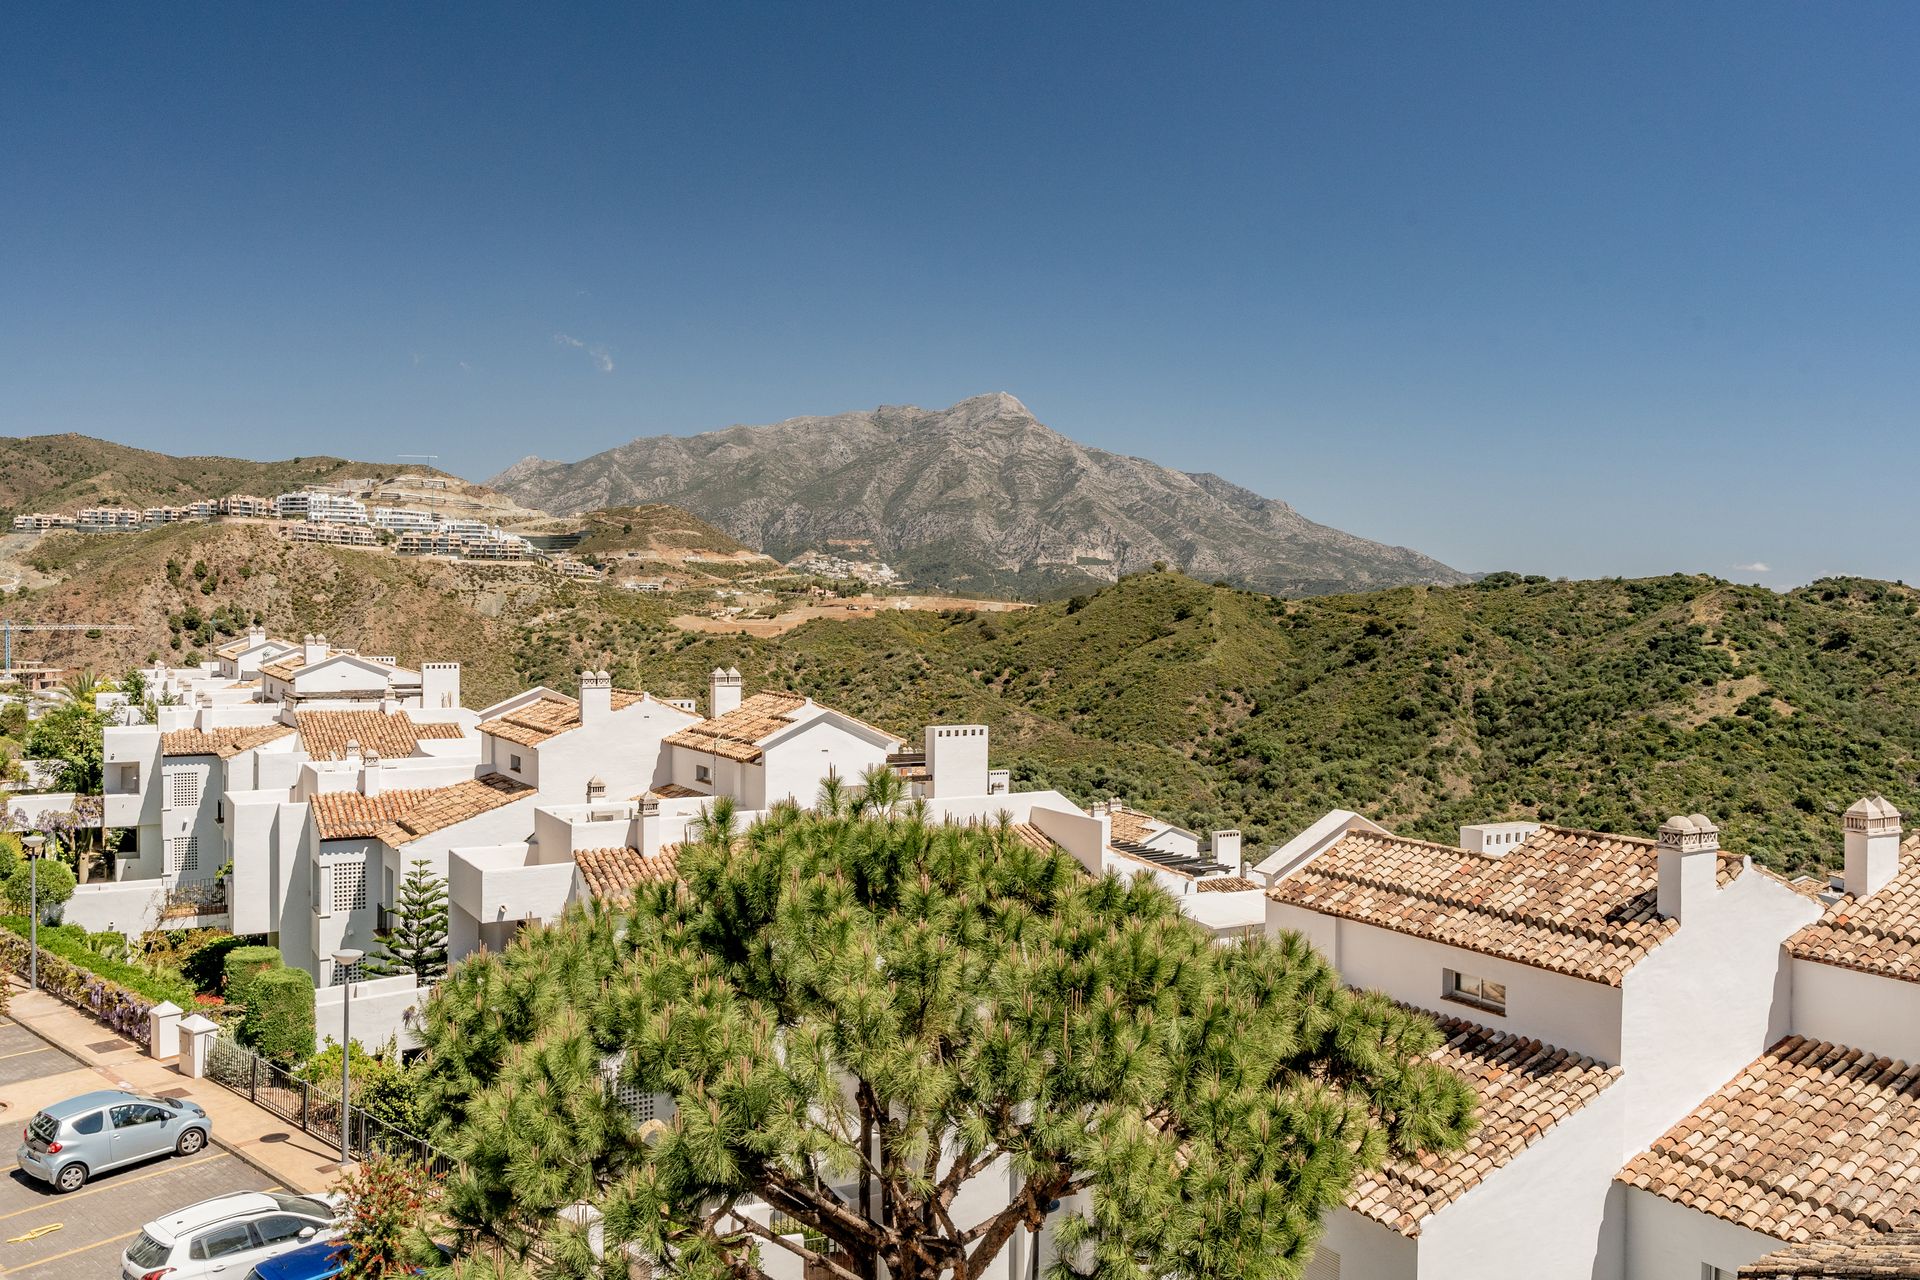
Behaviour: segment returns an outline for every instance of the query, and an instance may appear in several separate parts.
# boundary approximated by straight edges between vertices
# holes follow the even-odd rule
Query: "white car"
[[[311,1242],[334,1238],[342,1228],[338,1196],[301,1196],[275,1192],[245,1192],[208,1199],[148,1224],[122,1258],[121,1280],[209,1280],[216,1277],[238,1280],[256,1263]]]

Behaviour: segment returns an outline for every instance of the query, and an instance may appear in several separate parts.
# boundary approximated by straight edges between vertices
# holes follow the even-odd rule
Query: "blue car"
[[[339,1275],[343,1267],[346,1245],[342,1242],[330,1240],[311,1243],[259,1263],[246,1275],[245,1280],[328,1280]]]

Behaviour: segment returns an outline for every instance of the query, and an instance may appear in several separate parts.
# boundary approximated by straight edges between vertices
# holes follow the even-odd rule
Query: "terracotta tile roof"
[[[1011,829],[1016,838],[1030,847],[1041,852],[1051,852],[1061,847],[1038,827],[1030,823],[1013,823]]]
[[[1248,878],[1236,876],[1214,876],[1200,879],[1195,886],[1196,892],[1230,892],[1257,889],[1261,887],[1258,883]]]
[[[1893,879],[1863,900],[1844,894],[1815,922],[1791,936],[1786,945],[1794,957],[1920,983],[1920,855],[1920,840],[1910,840],[1902,846],[1901,868]]]
[[[1498,857],[1432,843],[1359,831],[1346,834],[1321,855],[1271,888],[1268,896],[1283,902],[1606,984],[1618,985],[1626,971],[1677,928],[1657,913],[1657,847],[1651,840],[1544,826]],[[1718,871],[1721,884],[1741,873],[1744,860],[1722,852]]]
[[[357,742],[363,753],[370,749],[386,759],[413,756],[418,740],[455,739],[463,736],[457,723],[415,722],[404,712],[385,713],[377,711],[301,711],[296,714],[297,725],[304,745],[310,757],[317,760],[341,760],[346,758],[348,741]]]
[[[676,882],[679,878],[677,863],[679,845],[669,844],[650,858],[631,846],[575,851],[574,860],[585,882],[589,895],[597,899],[616,901],[629,899],[635,889],[643,885]]]
[[[310,801],[322,839],[376,838],[396,849],[414,840],[536,793],[534,789],[494,773],[444,787],[421,789],[395,789],[369,798],[354,791],[321,793]]]
[[[269,663],[262,664],[260,670],[263,674],[286,680],[292,679],[298,671],[306,665],[304,650],[296,648],[294,652],[284,655]]]
[[[214,755],[224,759],[229,759],[242,752],[289,735],[294,731],[288,726],[280,724],[261,726],[217,728],[209,731],[190,729],[173,731],[161,735],[162,756]]]
[[[1742,1267],[1737,1274],[1745,1280],[1920,1280],[1920,1233],[1903,1231],[1889,1234],[1866,1233],[1788,1246]]]
[[[635,799],[652,799],[707,798],[709,794],[675,783],[670,782],[651,787]]]
[[[1111,839],[1117,841],[1124,840],[1142,844],[1156,834],[1156,825],[1148,815],[1114,805],[1109,811]],[[1159,827],[1164,829],[1166,824],[1160,822]]]
[[[271,644],[286,648],[296,647],[289,642],[275,637],[268,636],[257,642],[250,638],[243,636],[214,650],[217,656],[227,658],[234,658],[244,653],[258,644],[263,645]]]
[[[1449,1040],[1431,1057],[1463,1077],[1478,1094],[1480,1124],[1462,1151],[1430,1154],[1416,1161],[1395,1161],[1360,1178],[1346,1201],[1350,1208],[1406,1236],[1418,1236],[1424,1219],[1455,1201],[1597,1096],[1620,1076],[1620,1069],[1554,1046],[1458,1018],[1442,1016],[1434,1019]]]
[[[739,707],[720,716],[684,728],[664,739],[667,744],[683,747],[743,763],[757,763],[762,759],[761,742],[794,724],[791,713],[806,705],[806,699],[798,695],[778,692],[763,692],[745,698]]]
[[[581,723],[578,700],[555,694],[546,696],[533,703],[480,724],[480,731],[504,740],[526,746],[535,746],[553,737],[579,727]],[[612,710],[622,710],[640,701],[646,696],[643,691],[615,689],[611,693]]]
[[[1617,1180],[1700,1211],[1792,1243],[1865,1231],[1920,1229],[1920,1067],[1840,1046],[1789,1036],[1741,1071],[1733,1080],[1626,1165]]]

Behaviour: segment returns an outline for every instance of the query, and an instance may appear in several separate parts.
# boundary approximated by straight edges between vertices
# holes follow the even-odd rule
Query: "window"
[[[325,893],[325,865],[317,860],[312,863],[312,880],[310,897],[316,916],[323,918],[331,915],[330,905]]]
[[[290,1214],[271,1214],[256,1220],[253,1224],[260,1245],[264,1247],[297,1238],[301,1231],[314,1228],[317,1224]]]
[[[117,766],[117,788],[121,793],[136,794],[140,791],[140,767],[138,763],[122,763]]]
[[[182,769],[171,772],[167,775],[169,806],[175,808],[189,808],[198,806],[201,796],[201,778],[195,770]]]
[[[130,1129],[147,1124],[163,1122],[167,1115],[157,1107],[141,1104],[124,1104],[111,1108],[111,1115],[114,1129]]]
[[[367,905],[366,882],[366,868],[364,863],[344,863],[333,866],[332,909],[336,912],[364,909]]]
[[[216,823],[224,823],[224,799],[217,799],[215,817]]]
[[[695,775],[697,783],[712,784],[712,772],[708,765],[695,765]]]
[[[199,870],[199,841],[197,835],[196,836],[174,837],[169,840],[171,858],[174,872],[194,872]]]
[[[197,1260],[215,1259],[249,1251],[254,1247],[252,1234],[247,1223],[241,1222],[215,1228],[196,1238],[191,1247],[190,1256]]]
[[[1504,984],[1452,970],[1445,970],[1443,999],[1465,1004],[1497,1014],[1504,1015],[1506,1011],[1506,996]]]
[[[103,1132],[105,1112],[94,1112],[77,1119],[73,1125],[75,1132],[87,1135],[94,1135]]]
[[[513,772],[520,772],[522,769],[522,759],[520,755],[516,754],[510,754],[509,759],[509,769]]]

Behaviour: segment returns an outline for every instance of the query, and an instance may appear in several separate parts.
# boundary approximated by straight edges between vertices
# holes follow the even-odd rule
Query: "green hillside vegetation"
[[[1526,818],[1649,836],[1669,813],[1703,811],[1722,825],[1724,844],[1784,870],[1838,860],[1840,811],[1862,794],[1881,791],[1904,810],[1920,814],[1920,593],[1899,584],[1832,578],[1783,595],[1697,576],[1562,583],[1501,573],[1474,584],[1289,601],[1164,573],[1136,574],[1100,591],[1013,614],[884,611],[853,621],[815,621],[775,639],[682,633],[666,622],[692,598],[635,594],[520,567],[464,565],[286,543],[259,526],[182,526],[116,537],[49,536],[38,544],[40,564],[66,580],[15,598],[12,616],[55,621],[130,620],[137,631],[38,637],[29,656],[112,671],[153,656],[183,662],[258,619],[282,635],[317,631],[367,652],[461,661],[466,703],[478,707],[533,682],[569,690],[582,666],[608,667],[621,685],[703,697],[706,670],[737,665],[751,688],[794,688],[907,735],[932,722],[985,722],[995,730],[995,760],[1025,785],[1052,785],[1083,801],[1114,795],[1200,830],[1235,824],[1254,842],[1279,842],[1333,806],[1354,808],[1406,834],[1451,840],[1462,822]]]
[[[241,493],[269,496],[305,485],[350,476],[390,476],[407,472],[433,472],[427,468],[351,461],[327,456],[311,456],[271,462],[219,457],[178,457],[72,433],[0,439],[0,519],[10,521],[13,514],[30,511],[69,511],[92,505],[150,506],[171,505]]]

